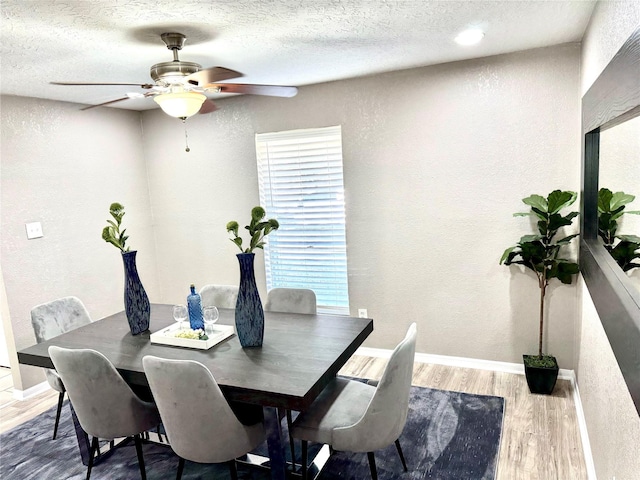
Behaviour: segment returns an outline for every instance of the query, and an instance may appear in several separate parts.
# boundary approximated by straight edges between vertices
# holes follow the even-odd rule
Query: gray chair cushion
[[[332,445],[334,444],[333,431],[339,427],[347,427],[353,425],[362,417],[375,393],[376,388],[367,384],[338,377],[333,380],[322,392],[307,411],[301,413],[294,423],[292,434],[295,438]]]
[[[383,448],[392,443],[400,436],[406,422],[415,351],[416,333],[416,323],[410,326],[404,340],[394,349],[380,381],[375,388],[360,382],[336,378],[306,411],[302,412],[293,423],[292,437],[329,444],[338,450],[357,452],[371,452]]]
[[[317,309],[316,296],[313,290],[307,289],[283,288],[274,288],[268,292],[265,307],[266,311],[290,313],[311,314],[317,314]]]
[[[218,285],[210,284],[202,287],[199,293],[201,297],[203,307],[210,306],[215,306],[219,308],[226,308],[235,309],[238,295],[239,287],[232,285]]]
[[[40,343],[89,323],[92,321],[84,305],[76,296],[65,297],[33,307],[31,311],[31,321],[37,343]],[[51,388],[59,392],[65,392],[64,386],[58,374],[53,370],[49,369],[45,369],[46,378]]]
[[[52,361],[65,386],[81,427],[87,434],[104,439],[110,439],[135,435],[155,427],[160,423],[160,416],[154,404],[139,400],[108,359],[102,353],[88,349],[66,349],[51,345],[48,350]]]
[[[244,425],[237,419],[210,371],[201,363],[188,360],[170,360],[146,355],[143,359],[144,369],[172,448],[181,458],[201,463],[219,463],[232,460],[249,452],[265,440],[265,430],[261,422],[248,426]]]

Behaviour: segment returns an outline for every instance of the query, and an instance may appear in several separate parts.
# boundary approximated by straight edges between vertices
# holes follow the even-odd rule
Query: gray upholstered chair
[[[215,306],[219,308],[226,308],[235,309],[239,288],[238,286],[230,285],[221,285],[209,284],[202,287],[198,293],[201,295],[202,307],[211,306]]]
[[[232,478],[237,480],[237,473],[235,459],[249,452],[265,440],[265,430],[261,421],[250,425],[243,425],[235,415],[210,371],[201,363],[190,360],[172,360],[146,355],[143,359],[143,366],[172,449],[179,457],[177,480],[181,478],[186,459],[198,463],[228,463]]]
[[[338,377],[332,381],[306,411],[302,412],[293,423],[291,434],[295,438],[302,440],[302,476],[306,479],[307,471],[307,447],[309,441],[327,444],[338,451],[367,452],[372,479],[377,480],[374,451],[384,448],[395,442],[404,470],[407,468],[398,439],[406,423],[415,351],[416,333],[416,326],[414,322],[409,328],[404,340],[395,348],[380,381],[376,387],[361,382]]]
[[[286,288],[274,288],[269,291],[267,295],[267,300],[265,306],[265,311],[290,313],[311,314],[317,314],[316,296],[313,290],[308,289]]]
[[[140,434],[159,425],[160,417],[157,409],[153,403],[146,402],[137,397],[120,375],[111,362],[102,353],[89,349],[67,349],[50,345],[48,352],[54,365],[64,384],[81,427],[92,439],[86,479],[89,480],[95,456],[99,443],[99,438],[110,440],[122,437],[133,437],[135,444],[142,480],[146,479]]]
[[[69,296],[36,306],[31,311],[31,321],[37,342],[40,343],[79,327],[88,324],[92,321],[84,305],[77,297]],[[54,427],[53,439],[56,438],[62,405],[64,400],[65,388],[58,374],[53,369],[45,369],[46,378],[51,388],[59,393],[57,411]]]

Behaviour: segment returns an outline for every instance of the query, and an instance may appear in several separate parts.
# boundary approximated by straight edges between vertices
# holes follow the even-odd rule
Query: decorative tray
[[[208,334],[208,339],[206,340],[183,338],[175,337],[175,333],[179,332],[180,325],[174,324],[150,335],[151,343],[161,344],[188,348],[201,349],[205,350],[210,348],[235,334],[234,327],[227,325],[214,325],[212,333]]]

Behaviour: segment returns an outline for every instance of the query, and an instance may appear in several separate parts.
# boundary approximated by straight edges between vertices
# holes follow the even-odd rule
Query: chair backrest
[[[40,343],[89,323],[92,321],[83,303],[76,296],[68,296],[46,303],[33,307],[31,311],[31,321],[37,342]]]
[[[219,308],[226,308],[235,309],[238,295],[239,287],[232,285],[221,285],[210,284],[203,286],[198,293],[201,295],[202,307],[211,306],[215,306]]]
[[[415,347],[417,331],[415,322],[409,328],[405,337],[394,350],[373,396],[365,412],[358,422],[352,425],[335,429],[333,433],[335,441],[334,447],[339,449],[343,445],[349,445],[351,451],[374,451],[385,447],[394,442],[400,435],[406,423],[415,352]]]
[[[317,314],[317,309],[316,296],[313,290],[308,289],[286,288],[274,288],[268,292],[265,307],[265,311],[306,314]]]
[[[260,422],[252,426],[242,425],[233,412],[210,371],[201,363],[190,360],[172,360],[146,355],[143,359],[143,366],[172,448],[181,457],[188,460],[203,463],[219,463],[228,461],[247,453],[264,440],[264,428]]]
[[[123,379],[109,360],[102,353],[89,349],[68,349],[50,345],[48,351],[52,361],[65,386],[81,427],[91,436],[107,439],[131,436],[152,428],[161,422],[158,413],[153,405],[139,399]]]

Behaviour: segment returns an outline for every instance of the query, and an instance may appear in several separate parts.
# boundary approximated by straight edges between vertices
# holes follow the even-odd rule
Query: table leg
[[[263,408],[264,418],[264,423],[267,435],[267,442],[270,461],[271,477],[274,480],[284,480],[286,475],[286,468],[285,445],[282,436],[282,430],[277,408],[264,406]]]

